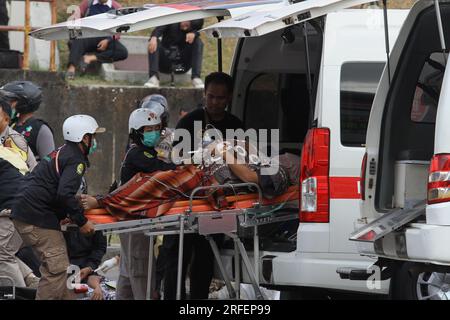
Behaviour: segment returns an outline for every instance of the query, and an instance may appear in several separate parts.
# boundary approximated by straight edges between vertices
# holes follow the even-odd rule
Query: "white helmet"
[[[81,142],[85,134],[92,134],[106,132],[105,128],[99,127],[97,121],[92,117],[88,115],[75,115],[66,119],[63,124],[63,134],[64,140],[74,142]]]
[[[137,109],[132,112],[129,118],[129,133],[131,133],[133,129],[138,130],[144,126],[150,126],[154,125],[161,124],[161,117],[166,109],[159,103],[153,102],[150,107],[142,108]]]

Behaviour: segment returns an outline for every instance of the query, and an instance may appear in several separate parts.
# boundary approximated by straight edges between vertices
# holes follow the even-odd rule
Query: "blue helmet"
[[[155,106],[155,105],[159,105],[163,106],[164,110],[163,114],[161,116],[162,128],[167,127],[169,123],[169,118],[170,118],[167,99],[163,96],[159,94],[153,94],[143,98],[140,102],[138,108],[151,108]]]

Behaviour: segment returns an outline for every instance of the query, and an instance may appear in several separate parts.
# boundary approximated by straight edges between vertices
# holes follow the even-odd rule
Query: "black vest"
[[[37,160],[40,160],[37,151],[37,140],[40,129],[43,124],[47,125],[53,133],[53,131],[50,126],[43,120],[31,117],[21,125],[16,124],[18,123],[13,124],[12,128],[20,134],[24,136],[26,140]]]

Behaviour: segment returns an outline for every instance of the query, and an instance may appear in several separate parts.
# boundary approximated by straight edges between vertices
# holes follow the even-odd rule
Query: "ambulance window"
[[[267,74],[261,74],[255,77],[248,87],[244,119],[246,128],[261,129],[279,129],[280,138],[280,142],[298,143],[303,142],[305,136],[308,129],[309,107],[309,96],[307,88],[307,82],[305,74],[269,73]]]
[[[367,128],[372,104],[379,81],[384,68],[384,63],[354,62],[343,64],[341,70],[341,77],[340,100],[341,105],[340,109],[341,141],[342,145],[352,147],[361,147],[365,145]]]
[[[413,102],[411,110],[411,121],[418,123],[435,123],[439,99],[445,68],[445,61],[443,53],[433,53],[425,62],[415,90]]]
[[[260,74],[251,83],[247,91],[247,97],[245,113],[245,128],[262,129],[275,129],[279,128],[279,110],[278,105],[279,101],[278,94],[278,74]]]

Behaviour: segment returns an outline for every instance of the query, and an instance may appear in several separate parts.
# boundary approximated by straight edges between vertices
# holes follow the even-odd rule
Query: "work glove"
[[[98,268],[94,270],[94,272],[103,271],[101,272],[106,272],[119,264],[119,259],[117,256],[103,262]]]

